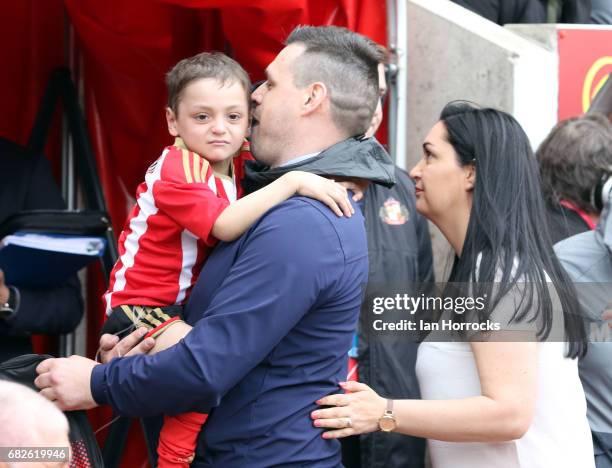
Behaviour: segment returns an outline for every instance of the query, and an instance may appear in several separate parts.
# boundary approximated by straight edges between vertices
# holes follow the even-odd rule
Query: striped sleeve
[[[214,245],[216,241],[211,233],[215,222],[223,210],[229,205],[228,201],[218,196],[208,183],[212,175],[212,170],[208,162],[196,154],[173,146],[168,148],[163,160],[159,178],[153,184],[153,194],[157,208],[179,225],[186,229],[210,246]]]

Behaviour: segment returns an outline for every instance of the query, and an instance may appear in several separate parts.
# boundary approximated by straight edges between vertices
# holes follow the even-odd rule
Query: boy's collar
[[[235,171],[233,157],[230,161],[229,171],[229,175],[223,174],[214,171],[215,176],[223,178],[230,180],[234,180],[233,179]],[[201,155],[192,151],[187,148],[183,140],[179,137],[175,137],[174,146],[183,150],[190,151],[195,155],[199,156],[200,158],[204,159],[210,164],[203,155]]]

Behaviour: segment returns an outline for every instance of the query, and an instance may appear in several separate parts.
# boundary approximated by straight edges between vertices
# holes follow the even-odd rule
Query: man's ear
[[[304,99],[302,107],[304,115],[310,114],[320,108],[323,103],[328,96],[328,92],[327,88],[324,83],[319,82],[315,82],[309,86],[305,90]]]
[[[170,107],[166,107],[166,114],[165,112],[167,124],[170,135],[175,137],[179,136],[178,131],[176,125],[176,117],[174,112]]]
[[[476,181],[476,165],[475,161],[469,163],[464,166],[466,185],[467,191],[473,191]]]

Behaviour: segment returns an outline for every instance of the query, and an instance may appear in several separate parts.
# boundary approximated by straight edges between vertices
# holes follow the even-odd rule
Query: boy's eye
[[[195,117],[196,120],[200,121],[204,121],[208,120],[209,116],[206,114],[197,114]]]
[[[233,113],[228,115],[228,119],[231,121],[236,121],[240,119],[241,117],[241,115],[237,113]]]

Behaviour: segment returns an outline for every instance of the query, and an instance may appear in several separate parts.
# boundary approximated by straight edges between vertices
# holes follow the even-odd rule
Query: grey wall
[[[404,48],[407,64],[407,120],[398,130],[407,132],[407,153],[405,157],[406,169],[410,169],[421,157],[421,143],[445,104],[451,100],[464,99],[512,113],[524,127],[535,149],[556,122],[558,85],[558,64],[556,50],[497,25],[447,0],[407,0],[408,43]],[[443,280],[448,272],[450,251],[445,240],[437,230],[432,226],[437,279]],[[555,32],[554,27],[541,33],[545,36]]]

